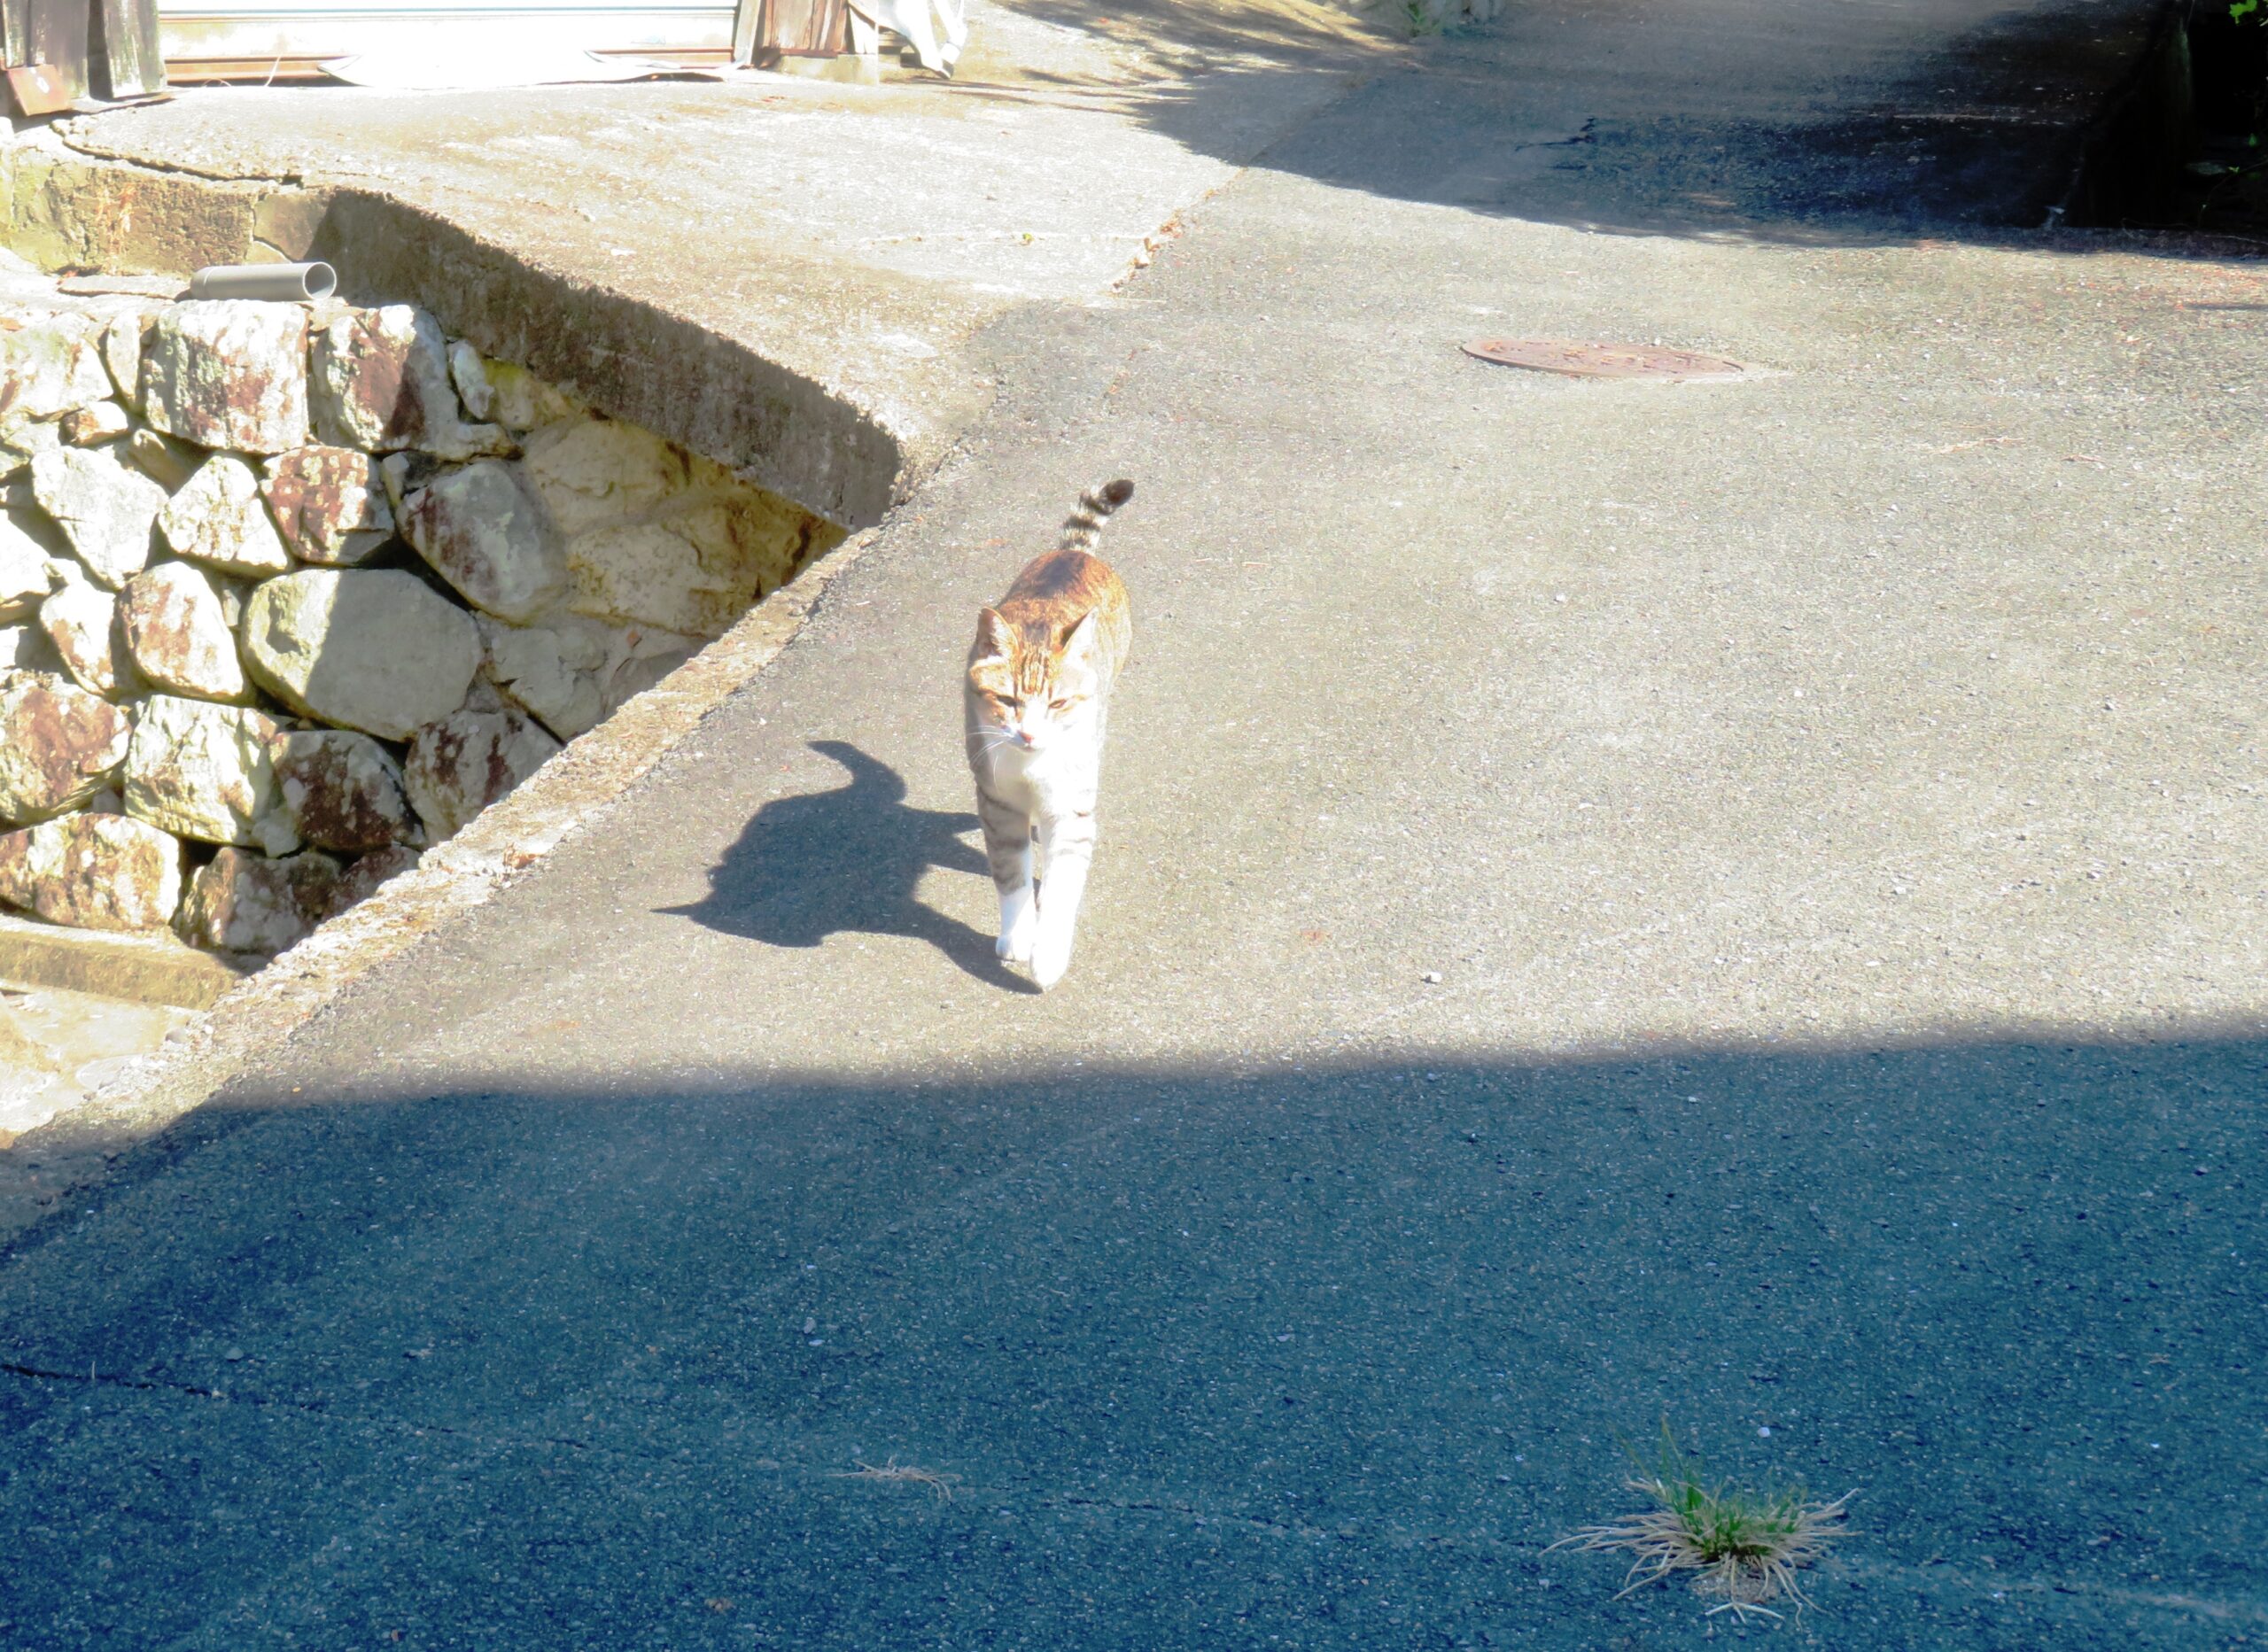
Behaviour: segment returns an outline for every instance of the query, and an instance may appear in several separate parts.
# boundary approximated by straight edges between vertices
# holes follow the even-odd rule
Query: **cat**
[[[965,734],[989,864],[1001,904],[998,957],[1027,966],[1042,992],[1055,985],[1068,968],[1077,913],[1096,842],[1096,808],[1108,698],[1131,644],[1129,596],[1115,571],[1091,553],[1104,524],[1133,494],[1133,483],[1122,479],[1084,492],[1064,525],[1058,549],[1029,562],[997,606],[982,609],[964,683]]]

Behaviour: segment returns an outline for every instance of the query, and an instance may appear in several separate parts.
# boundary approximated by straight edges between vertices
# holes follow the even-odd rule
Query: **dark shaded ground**
[[[1721,236],[1821,245],[1907,242],[1922,236],[1990,240],[2044,223],[2070,191],[2089,136],[2132,84],[2161,8],[2151,0],[2087,0],[1989,12],[1920,2],[1808,8],[1759,3],[1716,7],[1718,26],[1704,34],[1678,28],[1644,9],[1588,4],[1576,29],[1564,10],[1514,7],[1484,32],[1433,46],[1434,73],[1395,78],[1378,98],[1393,111],[1386,140],[1348,150],[1297,133],[1272,146],[1262,164],[1344,188],[1612,233]],[[1210,79],[1147,105],[1151,122],[1202,149],[1208,130],[1197,113],[1216,92]],[[1285,66],[1239,71],[1264,76],[1312,73],[1285,49]],[[1756,66],[1778,61],[1789,71],[1766,91]],[[1476,124],[1512,141],[1476,151]]]
[[[2262,1099],[2268,1044],[2208,1039],[2106,1046],[1978,1043],[1844,1052],[1689,1053],[1573,1065],[1100,1075],[1056,1082],[345,1097],[306,1108],[256,1095],[203,1117],[82,1220],[25,1243],[0,1276],[12,1376],[2,1385],[12,1556],[0,1640],[12,1647],[314,1645],[868,1648],[894,1623],[913,1644],[1114,1647],[1641,1646],[1699,1633],[1691,1599],[1664,1588],[1605,1608],[1610,1562],[1538,1552],[1576,1523],[1617,1511],[1618,1435],[1672,1418],[1723,1467],[1862,1488],[1850,1564],[1821,1573],[1798,1640],[1833,1646],[2243,1646],[2268,1631],[2253,1563],[2264,1525]],[[840,1477],[890,1459],[959,1477],[955,1494]],[[226,1204],[185,1198],[171,1165],[191,1158]],[[104,1260],[164,1236],[163,1259],[122,1272]]]

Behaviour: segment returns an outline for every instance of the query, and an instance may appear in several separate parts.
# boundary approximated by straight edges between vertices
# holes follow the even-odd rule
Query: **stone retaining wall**
[[[174,931],[206,949],[272,954],[409,865],[629,697],[658,679],[843,535],[835,525],[639,427],[604,417],[513,366],[488,360],[410,308],[57,296],[54,306],[0,307],[0,904],[88,929]]]

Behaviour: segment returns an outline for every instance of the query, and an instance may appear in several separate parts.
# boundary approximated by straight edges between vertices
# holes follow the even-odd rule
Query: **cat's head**
[[[1091,729],[1103,684],[1096,651],[1099,627],[1092,611],[1069,624],[1056,626],[1041,622],[1014,624],[992,608],[981,610],[977,636],[967,669],[968,687],[983,728],[999,736],[1003,746],[1038,752]]]

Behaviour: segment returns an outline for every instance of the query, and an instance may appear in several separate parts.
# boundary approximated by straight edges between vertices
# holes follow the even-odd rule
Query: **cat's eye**
[[[1059,698],[1051,702],[1050,710],[1060,712],[1067,710],[1074,703],[1071,698]]]

